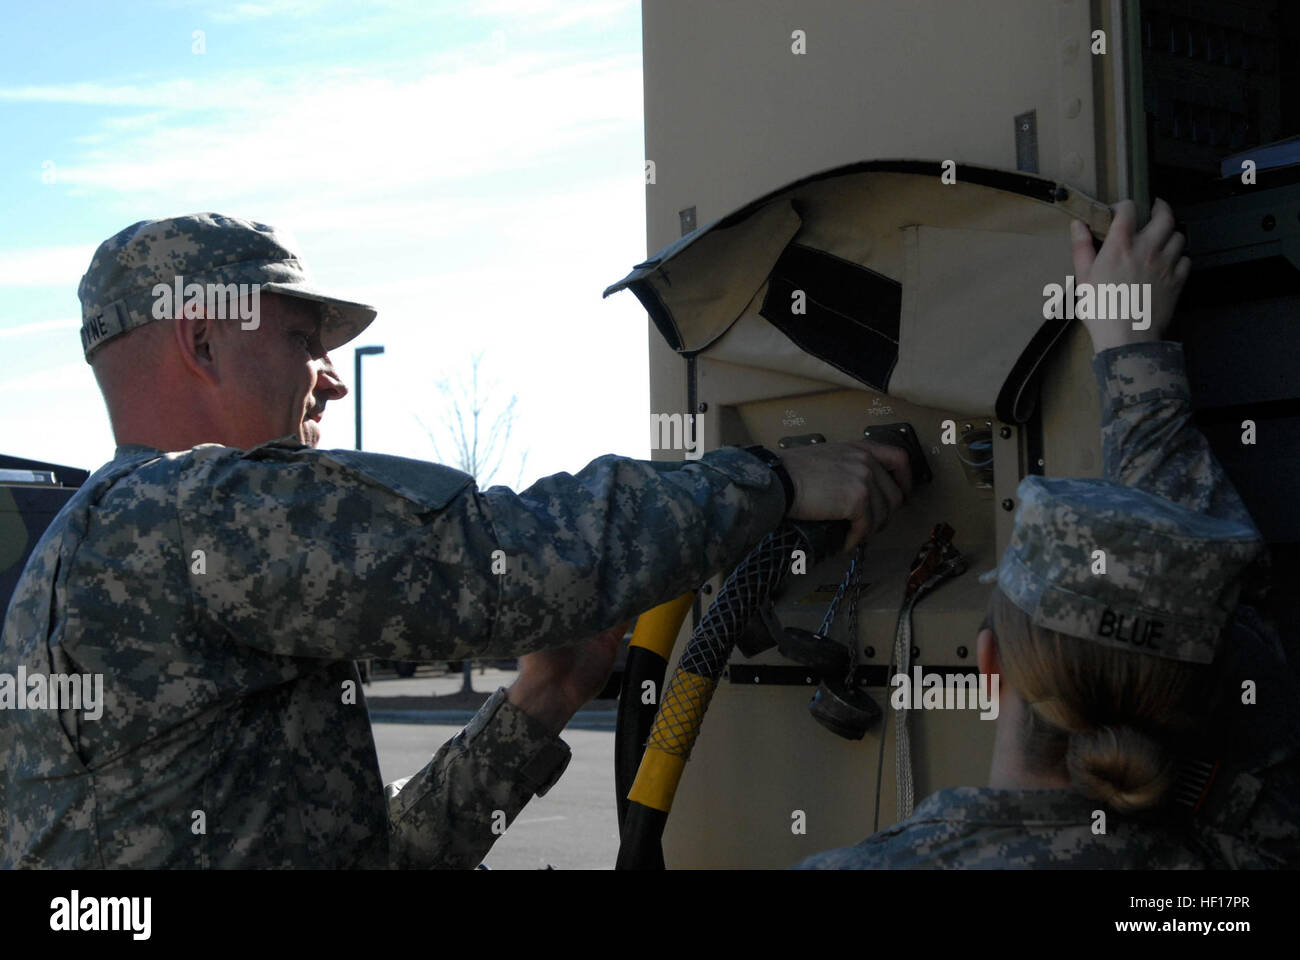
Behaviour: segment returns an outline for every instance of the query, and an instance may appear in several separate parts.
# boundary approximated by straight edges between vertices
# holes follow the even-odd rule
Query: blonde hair
[[[1207,709],[1214,689],[1213,671],[1207,666],[1125,651],[1039,627],[999,589],[992,591],[986,623],[996,636],[1004,681],[1015,689],[1027,705],[1021,738],[1027,763],[1039,770],[1066,768],[1072,788],[1121,812],[1145,811],[1160,805],[1176,779],[1185,741]]]

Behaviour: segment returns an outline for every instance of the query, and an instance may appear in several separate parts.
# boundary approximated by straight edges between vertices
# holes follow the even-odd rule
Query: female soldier
[[[1100,384],[1105,481],[1026,478],[1020,486],[1015,526],[977,643],[980,672],[1000,674],[1001,705],[988,787],[943,789],[922,801],[912,816],[855,846],[812,856],[803,868],[974,867],[1205,867],[1207,852],[1169,812],[1169,801],[1186,761],[1196,758],[1197,732],[1218,684],[1215,661],[1238,595],[1242,572],[1262,550],[1263,541],[1193,421],[1181,345],[1159,340],[1190,269],[1169,205],[1157,200],[1150,223],[1135,235],[1135,206],[1125,200],[1096,259],[1089,233],[1081,223],[1072,224],[1077,283],[1150,283],[1151,325],[1140,331],[1121,318],[1086,320],[1096,353],[1093,364]]]

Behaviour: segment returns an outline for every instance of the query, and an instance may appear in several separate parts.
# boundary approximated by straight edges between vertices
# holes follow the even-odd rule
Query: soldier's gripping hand
[[[1162,339],[1173,313],[1176,302],[1190,272],[1190,260],[1182,254],[1186,238],[1176,231],[1173,210],[1162,200],[1156,199],[1150,220],[1142,230],[1135,233],[1136,208],[1132,200],[1124,200],[1115,206],[1115,215],[1101,249],[1094,254],[1091,232],[1080,220],[1071,224],[1072,249],[1076,284],[1150,284],[1150,299],[1145,301],[1150,324],[1147,329],[1135,330],[1133,318],[1084,319],[1097,353],[1115,346]]]
[[[568,646],[552,648],[521,656],[519,660],[519,674],[507,693],[510,702],[524,712],[550,727],[553,734],[558,735],[577,710],[593,698],[603,689],[611,674],[621,640],[630,626],[630,622],[606,629],[590,639]]]
[[[816,521],[850,520],[851,526],[844,548],[850,550],[869,534],[882,528],[891,512],[900,506],[913,487],[907,452],[896,446],[860,441],[794,448],[780,453],[780,457],[793,483],[795,495],[788,517],[795,520]]]

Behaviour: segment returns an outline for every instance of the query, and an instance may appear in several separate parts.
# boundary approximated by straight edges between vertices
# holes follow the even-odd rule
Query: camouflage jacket
[[[1092,832],[1097,803],[1068,790],[1012,790],[966,787],[942,790],[922,801],[911,817],[853,846],[816,855],[800,863],[800,868],[943,868],[1042,867],[1189,868],[1279,865],[1296,846],[1300,796],[1285,789],[1295,786],[1296,724],[1261,725],[1265,712],[1245,716],[1238,695],[1225,701],[1223,721],[1240,737],[1202,813],[1192,826],[1125,817],[1106,810],[1106,834]],[[1245,508],[1194,422],[1181,345],[1164,341],[1103,350],[1093,361],[1102,400],[1102,443],[1105,478],[1153,493],[1203,514],[1251,522]],[[1233,640],[1217,664],[1231,695],[1238,673],[1260,663],[1264,647],[1245,632],[1247,611],[1241,611],[1234,621]],[[1290,761],[1292,773],[1269,778],[1270,790],[1257,779],[1266,768],[1282,769]],[[1269,713],[1295,715],[1295,707],[1274,701]]]
[[[1202,868],[1207,864],[1173,832],[1120,818],[1105,810],[1105,833],[1093,833],[1099,804],[1069,790],[1024,790],[960,787],[937,791],[921,802],[908,819],[876,833],[860,844],[815,855],[799,865],[804,869],[1135,868]]]
[[[1300,655],[1294,634],[1281,638],[1275,625],[1254,608],[1243,605],[1237,609],[1231,640],[1223,661],[1221,706],[1216,716],[1217,741],[1210,752],[1222,762],[1195,822],[1195,841],[1213,866],[1231,868],[1300,868]],[[1247,680],[1251,689],[1250,703],[1244,703]]]
[[[602,456],[576,475],[558,474],[517,495],[504,487],[478,490],[468,475],[434,464],[350,451],[316,451],[288,438],[245,451],[210,444],[174,453],[127,445],[79,489],[40,539],[14,592],[0,640],[0,675],[103,677],[102,715],[69,706],[0,710],[0,867],[471,867],[498,837],[501,813],[510,821],[536,791],[528,764],[556,742],[541,725],[496,694],[472,723],[410,780],[383,787],[354,658],[418,660],[502,657],[575,642],[695,586],[738,560],[783,516],[785,494],[769,468],[747,452],[728,447],[688,462],[654,463]]]

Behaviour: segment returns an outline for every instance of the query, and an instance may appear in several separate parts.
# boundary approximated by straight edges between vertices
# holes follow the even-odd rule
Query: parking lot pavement
[[[377,671],[371,683],[363,685],[365,697],[434,696],[444,696],[459,693],[463,683],[461,673],[449,674],[439,666],[420,664],[414,677],[400,678],[390,671]],[[477,667],[473,670],[472,685],[475,691],[491,693],[501,686],[509,686],[517,676],[517,671],[489,667],[481,674]]]
[[[584,869],[612,869],[617,856],[618,836],[613,781],[614,733],[571,729],[562,734],[574,752],[567,771],[545,797],[532,799],[484,859],[491,869],[543,869],[549,865],[561,870]],[[411,775],[426,764],[439,747],[457,733],[460,727],[422,724],[378,723],[373,727],[384,783]]]
[[[461,694],[463,682],[461,674],[447,674],[440,666],[422,664],[413,678],[398,678],[390,671],[379,672],[363,689],[372,722],[376,724],[402,723],[464,726],[495,689],[511,686],[517,676],[517,671],[494,668],[473,671],[472,695]],[[582,708],[569,724],[571,729],[612,731],[615,724],[617,701],[612,699],[594,700]]]

